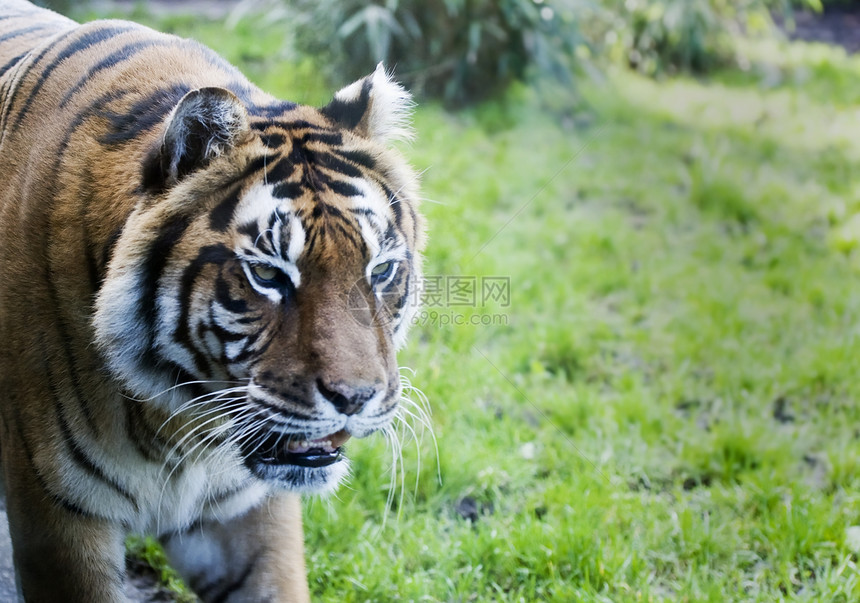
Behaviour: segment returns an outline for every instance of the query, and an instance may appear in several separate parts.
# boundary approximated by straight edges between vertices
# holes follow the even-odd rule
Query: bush
[[[58,12],[62,14],[68,14],[68,13],[72,7],[72,0],[31,0],[35,4]]]
[[[523,80],[533,72],[549,73],[563,81],[571,82],[577,46],[583,42],[578,32],[572,3],[543,0],[391,0],[370,3],[356,0],[299,0],[293,3],[304,23],[296,31],[299,50],[317,56],[328,54],[328,65],[336,66],[334,75],[342,82],[370,72],[379,61],[396,68],[398,78],[419,93],[444,99],[448,105],[459,105],[491,97],[515,80]]]
[[[820,9],[822,0],[378,0],[370,3],[357,0],[296,0],[291,3],[298,50],[316,57],[324,56],[335,80],[342,82],[369,72],[380,61],[396,67],[398,78],[420,94],[444,99],[449,105],[460,105],[492,96],[515,80],[523,80],[534,74],[551,74],[561,82],[571,83],[574,70],[589,56],[606,56],[649,75],[679,72],[706,72],[729,62],[733,57],[732,35],[771,29],[771,10],[787,17],[794,6]]]
[[[761,33],[772,29],[771,12],[789,16],[794,5],[820,10],[820,0],[605,0],[603,14],[592,21],[589,38],[603,52],[641,72],[652,75],[682,71],[703,73],[729,62],[733,57],[732,37],[741,33]]]

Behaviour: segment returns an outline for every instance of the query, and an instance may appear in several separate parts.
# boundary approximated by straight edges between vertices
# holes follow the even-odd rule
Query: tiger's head
[[[142,153],[137,204],[115,239],[94,315],[96,340],[109,368],[130,395],[196,422],[206,443],[234,445],[252,475],[294,491],[317,492],[333,489],[348,470],[340,447],[350,436],[364,437],[391,424],[402,392],[395,353],[402,344],[416,307],[423,239],[422,221],[417,212],[417,177],[389,143],[404,134],[410,96],[379,67],[373,74],[343,89],[322,109],[281,103],[279,112],[250,106],[227,88],[200,88],[187,93],[166,117],[158,141]]]

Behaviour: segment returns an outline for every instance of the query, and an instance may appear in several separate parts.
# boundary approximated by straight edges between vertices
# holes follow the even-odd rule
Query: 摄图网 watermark
[[[492,305],[499,307],[510,307],[510,277],[504,276],[429,275],[422,278],[420,285],[416,292],[419,298],[420,305],[425,308],[480,307],[486,307]]]
[[[447,326],[504,326],[508,324],[509,316],[501,310],[511,305],[511,285],[509,276],[441,275],[428,275],[421,278],[416,286],[411,287],[409,293],[404,293],[405,285],[398,286],[394,279],[375,294],[369,305],[367,295],[368,285],[362,280],[357,281],[350,290],[348,301],[350,312],[354,319],[364,326],[384,324],[400,319],[400,310],[407,305],[420,307],[411,320],[413,325],[442,327]]]

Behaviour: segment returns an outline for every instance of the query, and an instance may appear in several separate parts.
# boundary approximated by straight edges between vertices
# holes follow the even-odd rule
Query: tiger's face
[[[351,437],[364,437],[389,425],[397,411],[401,388],[396,356],[416,307],[422,227],[415,205],[414,176],[399,157],[383,144],[398,124],[407,96],[381,70],[340,92],[328,107],[318,110],[296,106],[275,117],[256,117],[233,95],[217,89],[190,92],[172,113],[161,144],[143,159],[142,199],[115,243],[106,278],[96,302],[95,324],[100,346],[113,372],[132,394],[205,426],[199,432],[201,440],[234,447],[253,476],[292,490],[317,492],[333,489],[348,470],[341,446]]]

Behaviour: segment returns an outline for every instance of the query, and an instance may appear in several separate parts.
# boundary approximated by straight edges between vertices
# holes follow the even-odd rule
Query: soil
[[[842,46],[848,53],[855,53],[860,52],[860,4],[854,2],[843,7],[829,7],[821,14],[809,12],[799,12],[795,14],[795,24],[793,30],[790,26],[783,28],[790,39],[824,43]]]

